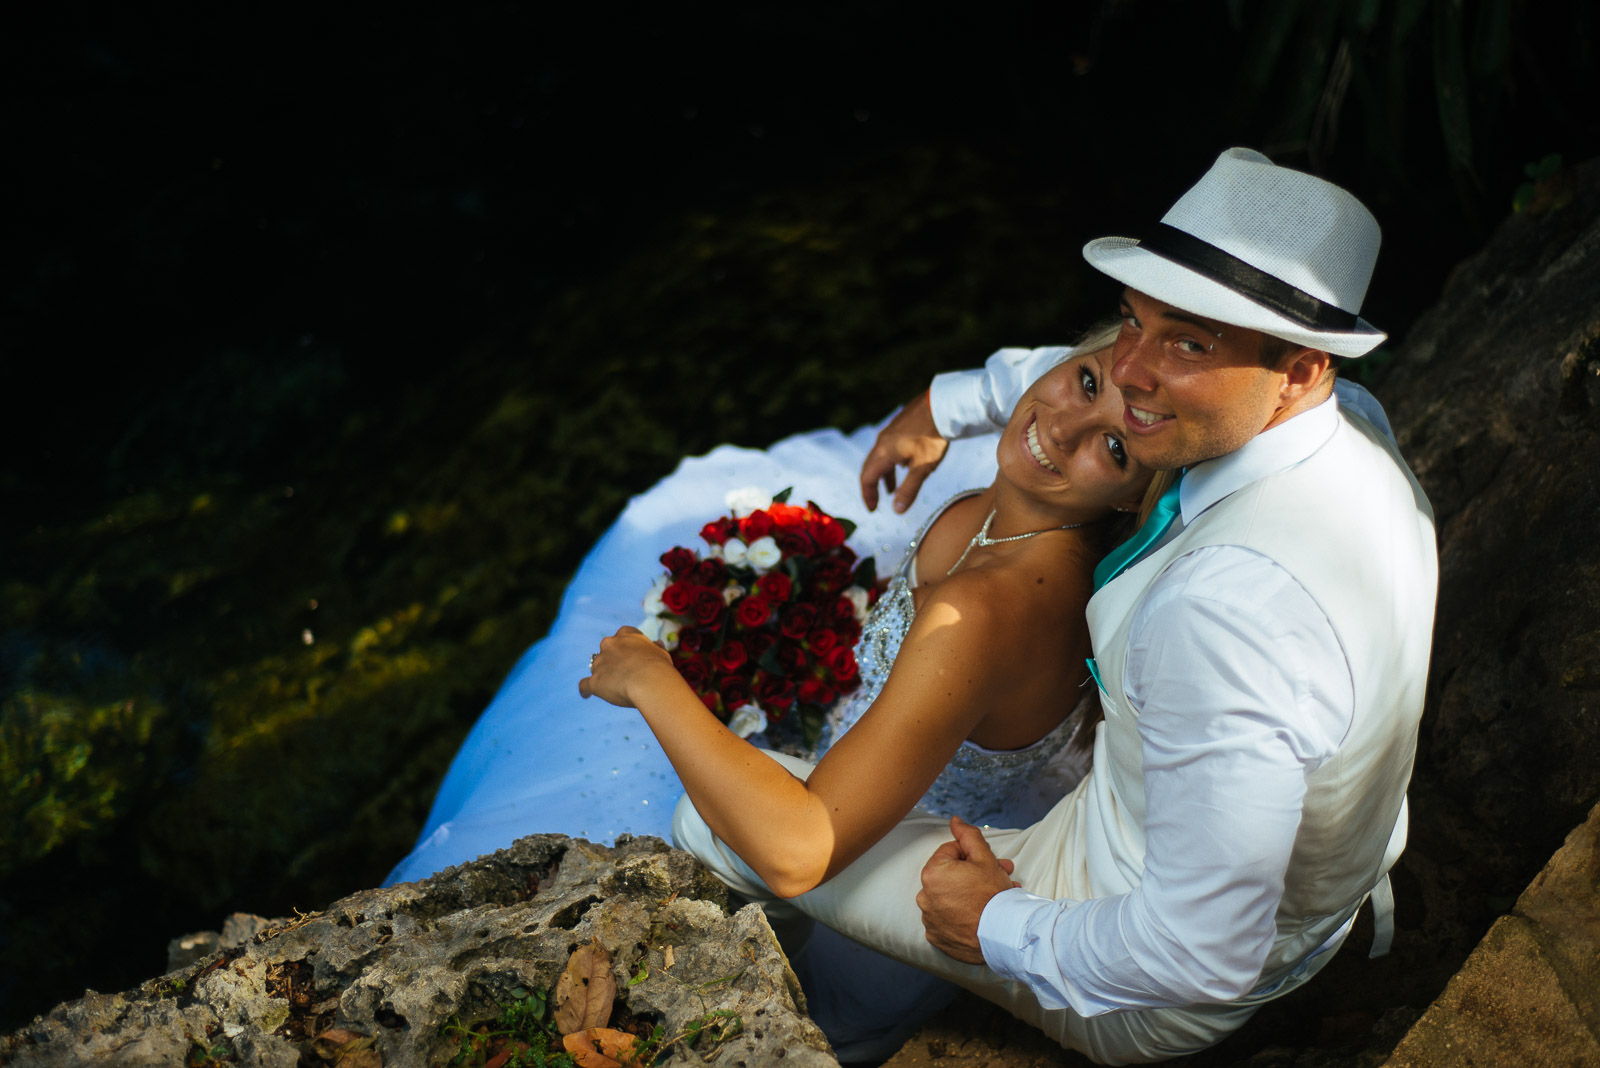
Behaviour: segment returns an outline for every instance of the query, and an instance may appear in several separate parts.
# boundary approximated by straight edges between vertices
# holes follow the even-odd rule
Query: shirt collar
[[[1179,488],[1180,512],[1185,525],[1192,523],[1197,516],[1228,495],[1255,481],[1288,468],[1308,458],[1332,436],[1339,420],[1337,398],[1332,395],[1317,406],[1259,434],[1233,452],[1195,465],[1186,472]]]

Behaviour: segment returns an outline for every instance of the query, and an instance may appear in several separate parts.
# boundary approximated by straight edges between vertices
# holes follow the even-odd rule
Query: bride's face
[[[1153,472],[1130,458],[1124,444],[1123,399],[1109,376],[1112,352],[1110,348],[1070,359],[1045,374],[1020,398],[997,447],[1000,475],[1029,494],[1073,512],[1075,518],[1096,518],[1115,507],[1136,508]]]

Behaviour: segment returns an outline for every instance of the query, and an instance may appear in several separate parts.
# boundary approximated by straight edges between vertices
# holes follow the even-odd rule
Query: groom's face
[[[1129,288],[1121,301],[1122,329],[1113,347],[1111,379],[1123,394],[1123,421],[1129,455],[1144,466],[1160,470],[1176,469],[1234,451],[1274,422],[1283,408],[1283,374],[1261,363],[1262,333],[1196,316]]]

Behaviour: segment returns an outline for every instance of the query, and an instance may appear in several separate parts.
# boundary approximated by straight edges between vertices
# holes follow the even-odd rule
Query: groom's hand
[[[1018,884],[1010,878],[1014,868],[1012,860],[996,858],[979,829],[954,816],[950,824],[954,840],[939,847],[924,867],[921,878],[922,888],[916,899],[923,915],[926,937],[931,944],[953,958],[968,963],[985,964],[977,931],[983,908],[993,896]]]
[[[862,498],[869,511],[876,509],[879,499],[879,482],[894,495],[894,511],[903,513],[915,500],[923,483],[943,459],[948,448],[948,441],[939,434],[932,415],[929,394],[925,392],[905,406],[879,434],[863,465],[860,480]],[[896,490],[897,467],[905,467],[907,471]]]

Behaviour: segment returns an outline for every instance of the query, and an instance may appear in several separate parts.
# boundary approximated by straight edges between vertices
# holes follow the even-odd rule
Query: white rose
[[[855,617],[858,622],[864,621],[868,612],[869,604],[869,596],[868,591],[856,585],[852,585],[843,591],[843,595],[850,600],[853,606]]]
[[[732,714],[727,725],[739,738],[747,738],[753,734],[764,731],[769,723],[764,711],[754,701],[744,705]]]
[[[664,611],[664,607],[661,596],[671,581],[670,576],[663,574],[657,578],[643,600],[642,605],[648,615],[654,616]]]
[[[662,625],[662,619],[655,615],[649,615],[639,624],[638,629],[651,641],[660,640]]]
[[[677,648],[679,643],[679,634],[684,624],[671,618],[660,621],[659,635],[651,640],[659,640],[668,651]]]
[[[770,568],[778,563],[782,558],[782,553],[772,536],[764,536],[751,543],[747,548],[746,561],[753,566],[761,568]]]
[[[749,486],[728,491],[725,497],[725,504],[736,518],[741,518],[759,509],[764,509],[772,503],[772,495],[757,487]]]
[[[704,551],[704,557],[710,559],[721,559],[724,555],[724,546],[713,543]]]
[[[745,596],[747,592],[746,588],[734,582],[730,582],[722,589],[722,597],[726,605],[730,606],[741,597]]]
[[[737,566],[745,563],[747,559],[747,548],[744,542],[736,537],[731,537],[721,548],[721,552],[724,562],[730,566]]]

